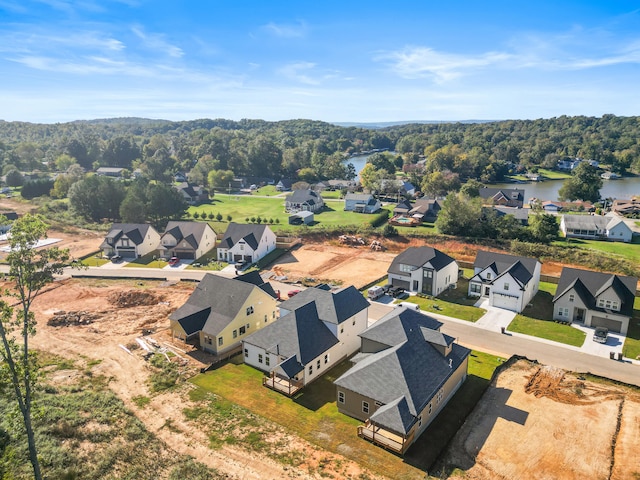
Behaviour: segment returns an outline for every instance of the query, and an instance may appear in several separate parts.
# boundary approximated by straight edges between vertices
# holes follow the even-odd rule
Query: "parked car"
[[[290,298],[298,294],[301,290],[296,289],[288,292],[288,297]]]
[[[116,263],[118,263],[122,261],[123,259],[124,258],[120,255],[113,255],[111,258],[111,262]]]
[[[406,295],[405,290],[403,287],[399,287],[395,286],[396,287],[392,287],[388,290],[388,294],[392,296],[394,298],[407,298],[405,297]]]
[[[173,266],[177,265],[180,261],[180,259],[179,258],[174,256],[175,257],[171,257],[168,262],[169,266]]]
[[[369,287],[367,294],[368,299],[372,300],[376,300],[381,297],[385,295],[385,292],[383,288],[379,286],[375,286],[370,288]]]
[[[596,327],[593,337],[593,341],[600,343],[605,343],[607,342],[608,334],[608,328],[604,327]]]
[[[420,310],[420,309],[419,305],[411,302],[401,302],[395,307],[402,308],[400,307],[405,307],[409,309],[416,310],[416,311]]]

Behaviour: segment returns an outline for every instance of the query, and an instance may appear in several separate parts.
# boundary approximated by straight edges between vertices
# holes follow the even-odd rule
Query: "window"
[[[233,338],[237,338],[237,330],[233,330],[232,334]]]
[[[240,250],[243,251],[244,249],[244,245],[240,244]]]
[[[376,401],[375,400],[375,405],[376,407],[380,407],[383,406],[382,402]]]
[[[329,354],[325,354],[324,357],[324,363],[327,364],[329,360]]]
[[[312,375],[313,371],[313,365],[310,365],[308,369],[309,376],[310,375]]]
[[[253,314],[254,311],[253,306],[248,306],[250,307],[247,307],[246,312],[247,317],[248,315]]]
[[[619,310],[619,303],[615,301],[612,301],[611,309],[616,311]]]
[[[263,363],[263,356],[264,355],[260,354],[258,356],[258,361],[259,363]]]
[[[352,322],[352,326],[355,326],[356,324],[356,322],[355,317]]]
[[[400,264],[399,267],[400,271],[403,272],[410,272],[413,270],[412,266],[404,264]]]
[[[424,275],[424,277],[431,279],[433,276],[433,271],[431,270],[425,270]]]
[[[344,327],[342,326],[341,326],[340,331],[341,335],[344,331]]]
[[[598,302],[598,307],[610,310],[611,309],[612,309],[618,310],[618,302],[607,299],[599,299]]]
[[[473,293],[481,293],[481,285],[476,283],[471,283],[470,287],[470,291]]]
[[[268,317],[265,313],[264,320],[264,322],[267,323],[268,321]]]
[[[568,318],[569,314],[569,309],[567,308],[559,307],[558,312],[558,316],[563,316]]]
[[[362,404],[362,409],[363,413],[369,414],[369,403],[365,401],[363,401]]]
[[[504,286],[504,290],[507,291],[509,290],[509,283],[506,283],[505,281]]]
[[[319,370],[321,367],[321,360],[318,359],[317,361],[316,368],[317,369]]]
[[[429,416],[432,412],[432,403],[430,402],[428,406],[428,410]]]
[[[338,402],[344,404],[345,402],[345,396],[344,392],[340,391],[338,391]]]
[[[222,346],[224,342],[223,338],[222,336],[218,338],[218,346]]]
[[[250,325],[248,322],[246,325],[246,326],[247,331],[250,327]]]
[[[490,280],[491,278],[491,273],[489,272],[487,272],[486,277],[487,280]]]
[[[245,358],[248,358],[249,357],[249,353],[247,348],[244,349],[244,354]]]
[[[270,357],[267,355],[265,358],[265,365],[268,366],[270,365]]]
[[[570,302],[574,302],[575,297],[574,294],[570,294],[569,296],[569,300]]]
[[[272,318],[274,318],[275,320],[276,316],[276,312],[275,309],[272,313]]]
[[[239,332],[240,330],[240,335],[244,335],[246,332],[246,330],[244,326],[242,326],[241,328],[240,326]]]
[[[418,418],[418,427],[421,427],[422,423],[422,416],[421,414]]]
[[[204,339],[206,344],[212,345],[213,341],[212,343],[212,338],[211,338],[207,336],[205,336]]]

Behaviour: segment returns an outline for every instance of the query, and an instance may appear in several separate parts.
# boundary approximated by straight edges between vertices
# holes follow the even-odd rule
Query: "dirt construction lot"
[[[636,452],[640,436],[640,396],[638,391],[604,382],[583,379],[555,368],[537,365],[525,360],[518,360],[499,375],[456,436],[444,462],[446,472],[455,466],[467,473],[458,472],[450,477],[474,480],[535,478],[545,480],[609,479],[618,480],[640,478],[640,457]]]

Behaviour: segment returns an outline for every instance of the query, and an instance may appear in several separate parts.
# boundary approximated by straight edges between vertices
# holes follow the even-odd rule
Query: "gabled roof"
[[[386,406],[381,413],[371,420],[387,429],[400,434],[407,434],[417,420],[417,416],[426,406],[446,381],[451,376],[470,354],[470,350],[454,343],[451,352],[445,357],[435,347],[425,340],[420,330],[407,331],[408,337],[404,342],[364,358],[334,382],[337,386],[375,400]]]
[[[322,198],[316,191],[308,190],[295,190],[289,195],[285,197],[286,202],[303,204],[306,203],[310,205],[314,205],[321,202]]]
[[[437,272],[438,271],[455,261],[453,258],[431,247],[425,246],[421,247],[410,247],[395,257],[388,270],[388,273],[395,273],[399,274],[403,273],[400,268],[402,264],[420,268],[429,262]]]
[[[359,335],[362,338],[376,342],[391,347],[406,341],[409,337],[411,332],[423,331],[422,329],[430,330],[439,333],[438,331],[443,324],[434,318],[411,309],[404,307],[396,307]]]
[[[409,214],[420,214],[425,215],[429,211],[436,212],[440,210],[442,206],[440,200],[436,199],[427,199],[423,198],[415,201],[414,207],[410,210]]]
[[[130,224],[114,223],[106,236],[100,248],[107,246],[113,246],[118,240],[124,236],[130,240],[136,245],[142,244],[149,230],[155,231],[151,225],[145,224]]]
[[[169,235],[173,236],[177,242],[186,241],[192,248],[197,249],[205,234],[205,231],[212,228],[205,222],[175,221],[169,221],[162,236]],[[164,248],[161,244],[160,249]]]
[[[588,270],[576,269],[564,267],[559,280],[555,296],[553,300],[555,302],[573,288],[580,296],[587,307],[592,310],[604,310],[597,307],[597,297],[611,287],[621,299],[620,314],[627,316],[633,316],[633,307],[638,278],[634,277],[610,274]]]
[[[523,285],[526,285],[533,276],[537,265],[540,262],[534,258],[517,256],[489,251],[479,250],[474,261],[474,268],[479,268],[482,270],[490,266],[498,277],[508,272]]]
[[[488,187],[484,187],[479,189],[479,196],[484,199],[495,199],[504,198],[511,201],[524,201],[525,189],[504,189]]]
[[[295,357],[297,362],[303,367],[328,350],[339,342],[337,338],[319,317],[315,301],[300,307],[247,337],[243,342],[266,350],[270,353],[279,355],[285,358]]]
[[[231,248],[241,240],[244,240],[254,251],[258,246],[265,232],[269,227],[263,224],[259,225],[253,224],[240,224],[231,222],[228,227],[221,241],[220,248]]]
[[[347,193],[345,196],[345,200],[354,200],[358,202],[367,203],[374,198],[373,197],[373,196],[369,194],[365,194]]]
[[[394,212],[406,212],[410,211],[413,207],[413,206],[409,200],[405,199],[399,203],[394,207]]]
[[[221,332],[237,315],[249,296],[259,287],[247,282],[226,278],[218,275],[206,274],[187,301],[169,316],[170,320],[177,321],[185,331],[202,331],[210,335],[215,336]]]
[[[592,215],[563,215],[562,218],[566,228],[588,230],[605,230],[610,220],[608,217]]]
[[[280,304],[280,308],[290,311],[293,311],[311,302],[315,302],[317,306],[319,318],[327,323],[339,324],[369,307],[369,303],[355,287],[350,286],[334,292],[316,288],[307,288],[286,301]]]
[[[204,194],[205,192],[204,187],[186,182],[182,182],[174,187],[178,190],[183,192],[190,197],[196,197]]]
[[[282,185],[285,188],[290,189],[291,187],[295,182],[294,180],[286,178],[283,178],[279,180],[278,184]]]
[[[512,215],[518,220],[522,222],[524,221],[528,221],[529,214],[531,210],[530,208],[512,207],[495,205],[491,208],[496,211],[499,216]]]
[[[248,273],[241,275],[236,276],[235,279],[241,281],[252,284],[259,287],[273,298],[277,298],[277,295],[274,290],[272,286],[269,282],[265,282],[257,270],[255,270]]]

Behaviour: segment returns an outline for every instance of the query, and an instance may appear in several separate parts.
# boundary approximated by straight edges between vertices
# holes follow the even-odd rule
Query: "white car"
[[[593,337],[593,341],[600,343],[605,343],[607,342],[608,334],[608,329],[605,327],[596,327]]]

